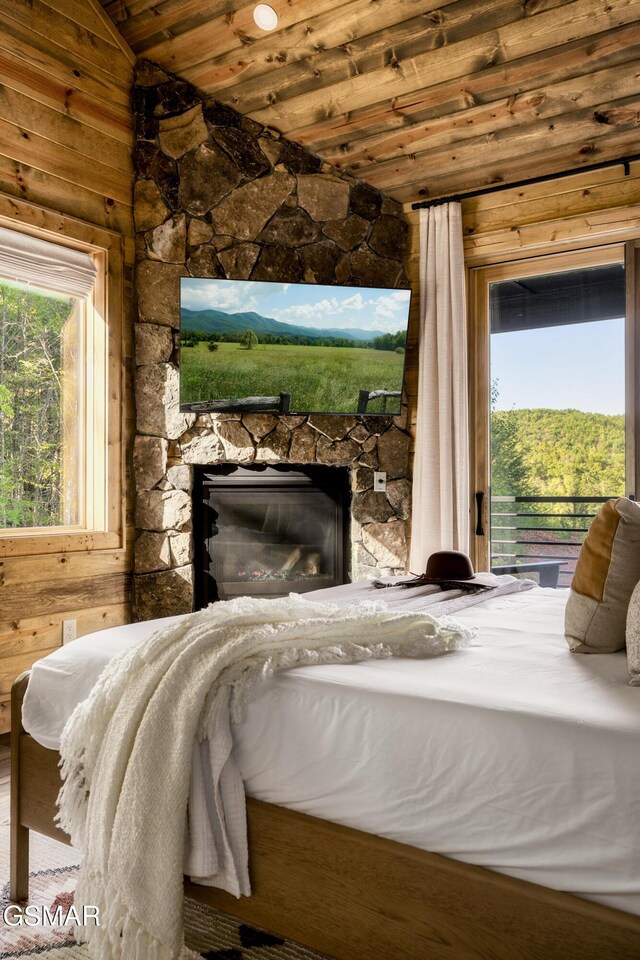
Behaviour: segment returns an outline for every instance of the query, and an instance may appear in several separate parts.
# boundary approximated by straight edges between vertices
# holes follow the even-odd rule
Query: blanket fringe
[[[69,755],[60,761],[61,776],[63,783],[58,795],[57,802],[58,808],[55,818],[55,823],[70,837],[72,845],[82,850],[84,845],[88,791],[84,775],[84,768],[82,756]]]
[[[133,917],[113,886],[107,886],[100,895],[93,889],[91,893],[87,892],[93,885],[84,878],[84,883],[78,885],[77,895],[82,903],[88,903],[87,897],[100,907],[100,925],[76,926],[76,940],[87,945],[92,960],[175,960],[175,945],[163,944],[138,921]]]

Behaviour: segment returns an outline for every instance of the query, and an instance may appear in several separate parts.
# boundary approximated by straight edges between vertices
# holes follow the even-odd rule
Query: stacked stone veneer
[[[134,608],[138,620],[191,610],[193,601],[193,543],[191,491],[195,466],[225,463],[281,463],[350,466],[352,474],[352,575],[354,579],[404,572],[407,559],[407,524],[410,510],[409,441],[404,418],[353,416],[279,416],[267,414],[196,414],[180,412],[178,359],[179,279],[184,276],[313,282],[367,286],[408,287],[404,266],[408,230],[399,205],[368,185],[341,174],[308,151],[201,93],[145,61],[137,66],[134,99],[136,126],[134,215],[136,235],[138,321],[135,330],[137,432],[133,451],[136,484]],[[373,473],[377,469],[387,472],[387,494],[373,492]]]

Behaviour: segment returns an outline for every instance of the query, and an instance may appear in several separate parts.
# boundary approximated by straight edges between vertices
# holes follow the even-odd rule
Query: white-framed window
[[[0,196],[0,555],[121,547],[123,535],[121,368],[122,261],[121,238],[110,232],[41,210],[36,218],[32,205],[10,202],[12,217],[4,215],[5,198]]]

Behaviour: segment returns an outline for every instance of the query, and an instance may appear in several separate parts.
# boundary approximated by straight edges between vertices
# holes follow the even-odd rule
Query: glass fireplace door
[[[337,482],[328,489],[296,471],[256,471],[242,470],[230,477],[217,477],[205,482],[203,495],[206,523],[206,538],[203,575],[208,587],[207,601],[230,599],[238,595],[271,596],[315,590],[344,582],[345,513],[343,484]]]

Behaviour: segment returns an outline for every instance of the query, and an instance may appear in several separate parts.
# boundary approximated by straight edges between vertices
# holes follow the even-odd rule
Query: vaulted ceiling
[[[233,0],[102,0],[103,5],[135,53],[158,63],[245,114],[272,127],[404,202],[462,192],[492,183],[511,182],[640,152],[640,0],[401,0],[268,0],[280,16],[277,29],[266,34],[253,23],[254,4]]]

